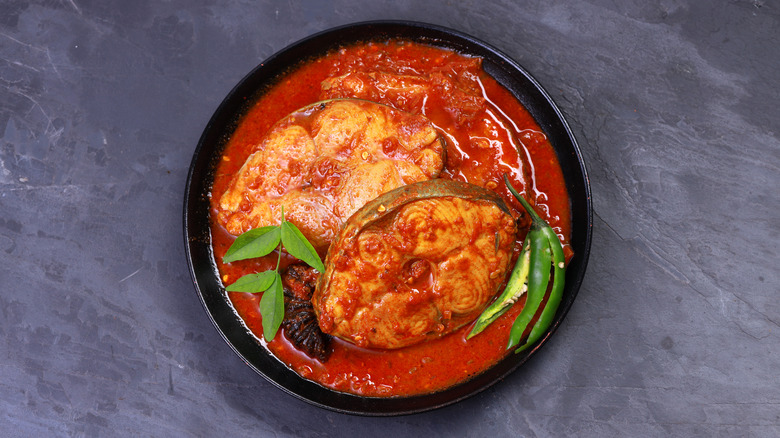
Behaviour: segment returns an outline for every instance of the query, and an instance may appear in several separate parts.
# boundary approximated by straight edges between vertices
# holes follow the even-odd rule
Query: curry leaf
[[[281,239],[282,243],[289,254],[303,261],[318,271],[322,273],[325,269],[322,261],[315,249],[298,228],[292,223],[288,221],[283,221],[281,225]]]
[[[240,260],[265,256],[271,252],[279,245],[281,234],[279,226],[267,226],[265,227],[250,230],[238,236],[223,258],[223,262],[228,263],[235,261]]]
[[[317,252],[297,227],[284,219],[284,214],[282,210],[282,219],[280,226],[269,226],[250,230],[237,237],[222,259],[224,263],[251,258],[264,257],[282,244],[289,254],[308,264],[320,272],[324,272],[324,266]],[[263,336],[267,341],[273,340],[284,318],[284,296],[282,280],[279,270],[282,255],[279,251],[276,269],[258,273],[244,275],[225,289],[229,291],[254,293],[263,292],[259,305],[260,314],[262,318]]]
[[[262,317],[263,333],[264,338],[268,341],[272,340],[275,336],[284,318],[284,299],[282,281],[281,277],[277,271],[266,271],[273,274],[273,282],[270,286],[264,293],[261,299],[259,306]]]
[[[271,287],[277,275],[275,271],[271,270],[254,274],[248,274],[241,277],[225,289],[228,291],[243,292],[252,293],[256,293],[265,291]]]

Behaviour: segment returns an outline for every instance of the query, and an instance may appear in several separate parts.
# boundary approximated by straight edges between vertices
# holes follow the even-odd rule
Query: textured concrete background
[[[373,436],[725,436],[780,436],[780,280],[778,273],[780,158],[780,4],[775,1],[612,0],[565,1],[247,1],[1,0],[0,5],[0,430],[1,436]],[[264,58],[300,38],[336,25],[375,19],[407,19],[434,23],[469,33],[501,49],[533,73],[563,108],[582,147],[591,176],[595,217],[593,250],[584,284],[568,318],[546,348],[504,382],[465,402],[429,413],[396,418],[353,417],[318,409],[281,392],[246,367],[216,333],[195,295],[184,257],[181,220],[184,184],[192,153],[208,118],[235,83]]]

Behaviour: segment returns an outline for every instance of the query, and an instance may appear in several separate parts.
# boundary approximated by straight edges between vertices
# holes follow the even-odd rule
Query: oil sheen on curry
[[[375,397],[415,395],[443,390],[486,370],[503,358],[512,322],[522,308],[522,300],[478,336],[465,340],[473,321],[503,289],[531,222],[501,181],[504,173],[556,231],[566,248],[570,232],[569,199],[555,154],[544,134],[522,105],[481,68],[481,59],[409,41],[395,40],[344,47],[317,59],[305,61],[259,97],[239,123],[224,150],[212,186],[211,211],[213,249],[223,284],[228,285],[243,275],[276,268],[278,255],[223,264],[221,259],[238,234],[254,228],[278,224],[282,216],[297,226],[326,262],[322,274],[282,252],[285,314],[281,330],[272,341],[264,340],[259,304],[262,294],[227,293],[238,316],[272,354],[303,377],[334,390]]]

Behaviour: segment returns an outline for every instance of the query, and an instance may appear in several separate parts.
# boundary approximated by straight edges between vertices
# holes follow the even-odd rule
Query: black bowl
[[[379,416],[399,415],[420,412],[446,406],[473,395],[501,380],[524,363],[541,348],[560,324],[573,303],[585,272],[590,248],[592,219],[589,181],[578,145],[562,114],[537,81],[518,64],[494,48],[472,37],[449,29],[423,23],[383,21],[353,24],[328,30],[306,38],[276,53],[244,77],[222,102],[204,130],[192,160],[186,187],[184,207],[184,226],[186,253],[195,287],[209,316],[220,333],[237,354],[255,371],[286,392],[317,406],[344,413]],[[397,37],[450,49],[466,54],[483,57],[483,69],[510,91],[530,112],[550,140],[560,161],[571,200],[573,226],[571,244],[576,255],[568,267],[564,295],[554,321],[545,335],[534,347],[520,354],[512,354],[481,374],[448,389],[430,394],[405,397],[383,398],[364,397],[333,391],[301,377],[278,360],[249,332],[236,315],[221,284],[212,252],[209,225],[209,196],[215,169],[225,143],[234,130],[237,122],[256,98],[273,83],[304,59],[320,56],[339,46],[357,42],[379,41]]]

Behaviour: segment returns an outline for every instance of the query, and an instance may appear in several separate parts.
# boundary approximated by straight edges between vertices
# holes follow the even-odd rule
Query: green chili
[[[516,353],[523,351],[533,344],[544,334],[551,324],[562,297],[565,278],[565,261],[562,246],[558,237],[549,225],[541,218],[524,198],[513,188],[506,175],[504,175],[505,183],[510,191],[519,201],[532,218],[532,231],[536,226],[545,237],[547,245],[546,250],[551,252],[552,256],[550,261],[553,269],[553,283],[546,303],[539,318],[533,327],[525,343],[516,349]],[[523,324],[522,328],[516,326],[520,316],[513,327],[508,348],[511,348],[518,344],[530,320]],[[550,269],[549,266],[542,268],[549,281]],[[530,291],[531,287],[529,283],[529,297],[526,301],[530,300]],[[538,305],[533,311],[532,317],[536,312]],[[515,333],[516,328],[520,333]],[[529,276],[529,282],[533,278]],[[525,312],[525,307],[521,313]],[[547,285],[545,282],[545,290]]]
[[[514,188],[504,174],[505,183],[507,187],[531,217],[532,223],[516,265],[512,273],[505,289],[498,299],[481,314],[467,338],[476,335],[510,308],[523,294],[527,292],[526,303],[515,320],[511,329],[507,349],[513,348],[519,344],[535,315],[540,314],[524,343],[515,350],[516,353],[523,351],[539,340],[551,324],[561,301],[565,278],[565,259],[561,242],[553,230],[535,211],[531,206]],[[547,302],[539,313],[539,307],[544,300],[546,294]],[[550,287],[550,277],[553,283]]]

